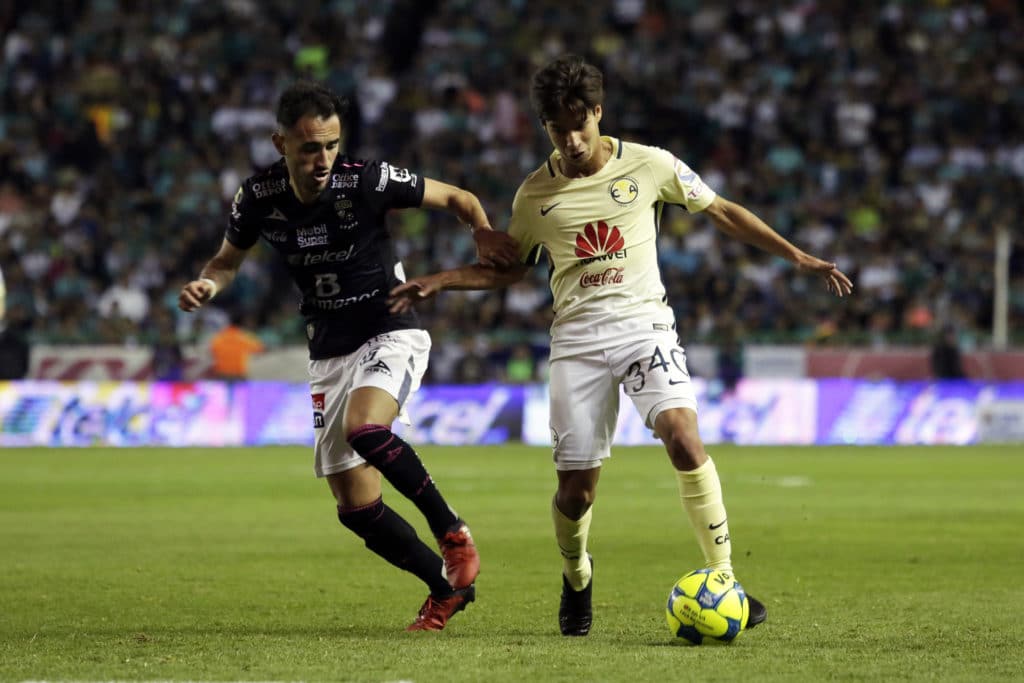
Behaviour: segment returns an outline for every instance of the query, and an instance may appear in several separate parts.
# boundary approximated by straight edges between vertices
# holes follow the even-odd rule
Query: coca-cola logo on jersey
[[[579,284],[582,288],[621,284],[623,280],[624,267],[612,267],[600,272],[585,272],[581,274]]]

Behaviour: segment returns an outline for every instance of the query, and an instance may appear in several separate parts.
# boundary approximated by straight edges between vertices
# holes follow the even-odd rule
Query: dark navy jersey
[[[305,320],[311,359],[323,359],[351,353],[373,336],[395,330],[421,327],[414,312],[398,315],[390,314],[385,301],[390,290],[405,279],[384,219],[387,210],[421,206],[425,183],[420,176],[382,161],[354,160],[338,155],[327,185],[313,204],[302,204],[290,188],[288,172],[283,159],[264,172],[247,179],[234,197],[226,240],[238,248],[248,249],[262,238],[285,259],[288,269],[302,295],[300,311]]]

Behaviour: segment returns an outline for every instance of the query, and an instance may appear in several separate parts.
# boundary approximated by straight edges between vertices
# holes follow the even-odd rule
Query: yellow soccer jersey
[[[612,146],[612,155],[603,168],[592,176],[570,179],[559,173],[557,151],[523,182],[515,196],[509,234],[519,241],[522,261],[529,264],[538,262],[542,247],[548,254],[555,317],[552,327],[552,358],[597,343],[607,343],[674,326],[674,315],[668,305],[658,266],[656,246],[659,219],[664,203],[680,204],[692,213],[705,209],[717,196],[696,173],[666,150],[603,136]]]

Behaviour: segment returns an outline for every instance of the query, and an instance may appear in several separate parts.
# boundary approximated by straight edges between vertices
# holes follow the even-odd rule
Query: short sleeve
[[[527,209],[527,203],[518,191],[513,201],[511,218],[508,230],[508,234],[518,242],[520,262],[527,265],[533,265],[540,261],[542,246],[537,240],[531,229],[530,217],[533,215]]]
[[[659,199],[666,202],[683,206],[692,214],[706,209],[716,198],[716,193],[703,182],[699,175],[685,163],[667,151],[659,148],[651,148],[651,164],[658,183]]]
[[[423,178],[405,168],[395,166],[385,161],[371,161],[365,166],[361,175],[360,185],[363,196],[372,207],[382,212],[391,209],[415,208],[421,206],[425,189]]]
[[[234,246],[243,249],[250,249],[260,239],[260,231],[253,218],[253,206],[254,198],[249,194],[245,192],[244,186],[239,188],[235,195],[230,209],[229,224],[224,238]]]

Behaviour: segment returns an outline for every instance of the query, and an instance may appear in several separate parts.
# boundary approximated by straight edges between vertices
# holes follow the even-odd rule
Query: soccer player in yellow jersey
[[[799,271],[821,276],[829,290],[839,296],[852,292],[852,282],[832,263],[816,258],[795,247],[745,208],[714,193],[689,166],[664,150],[600,135],[604,79],[599,69],[570,54],[545,65],[533,78],[531,100],[555,149],[543,165],[524,180],[515,197],[509,232],[519,243],[523,265],[509,270],[473,265],[418,278],[392,289],[392,308],[402,310],[444,289],[484,289],[504,286],[522,278],[543,250],[547,251],[555,316],[551,329],[550,382],[550,420],[558,485],[551,507],[555,532],[564,562],[559,622],[562,634],[583,636],[590,631],[593,560],[586,547],[602,459],[608,458],[617,418],[620,384],[648,424],[663,441],[676,472],[681,499],[709,567],[732,571],[730,533],[718,473],[698,436],[697,403],[658,268],[656,245],[659,216],[665,203],[680,204],[691,212],[705,212],[722,232],[790,261]],[[767,612],[762,602],[750,597],[749,628],[765,620]]]

